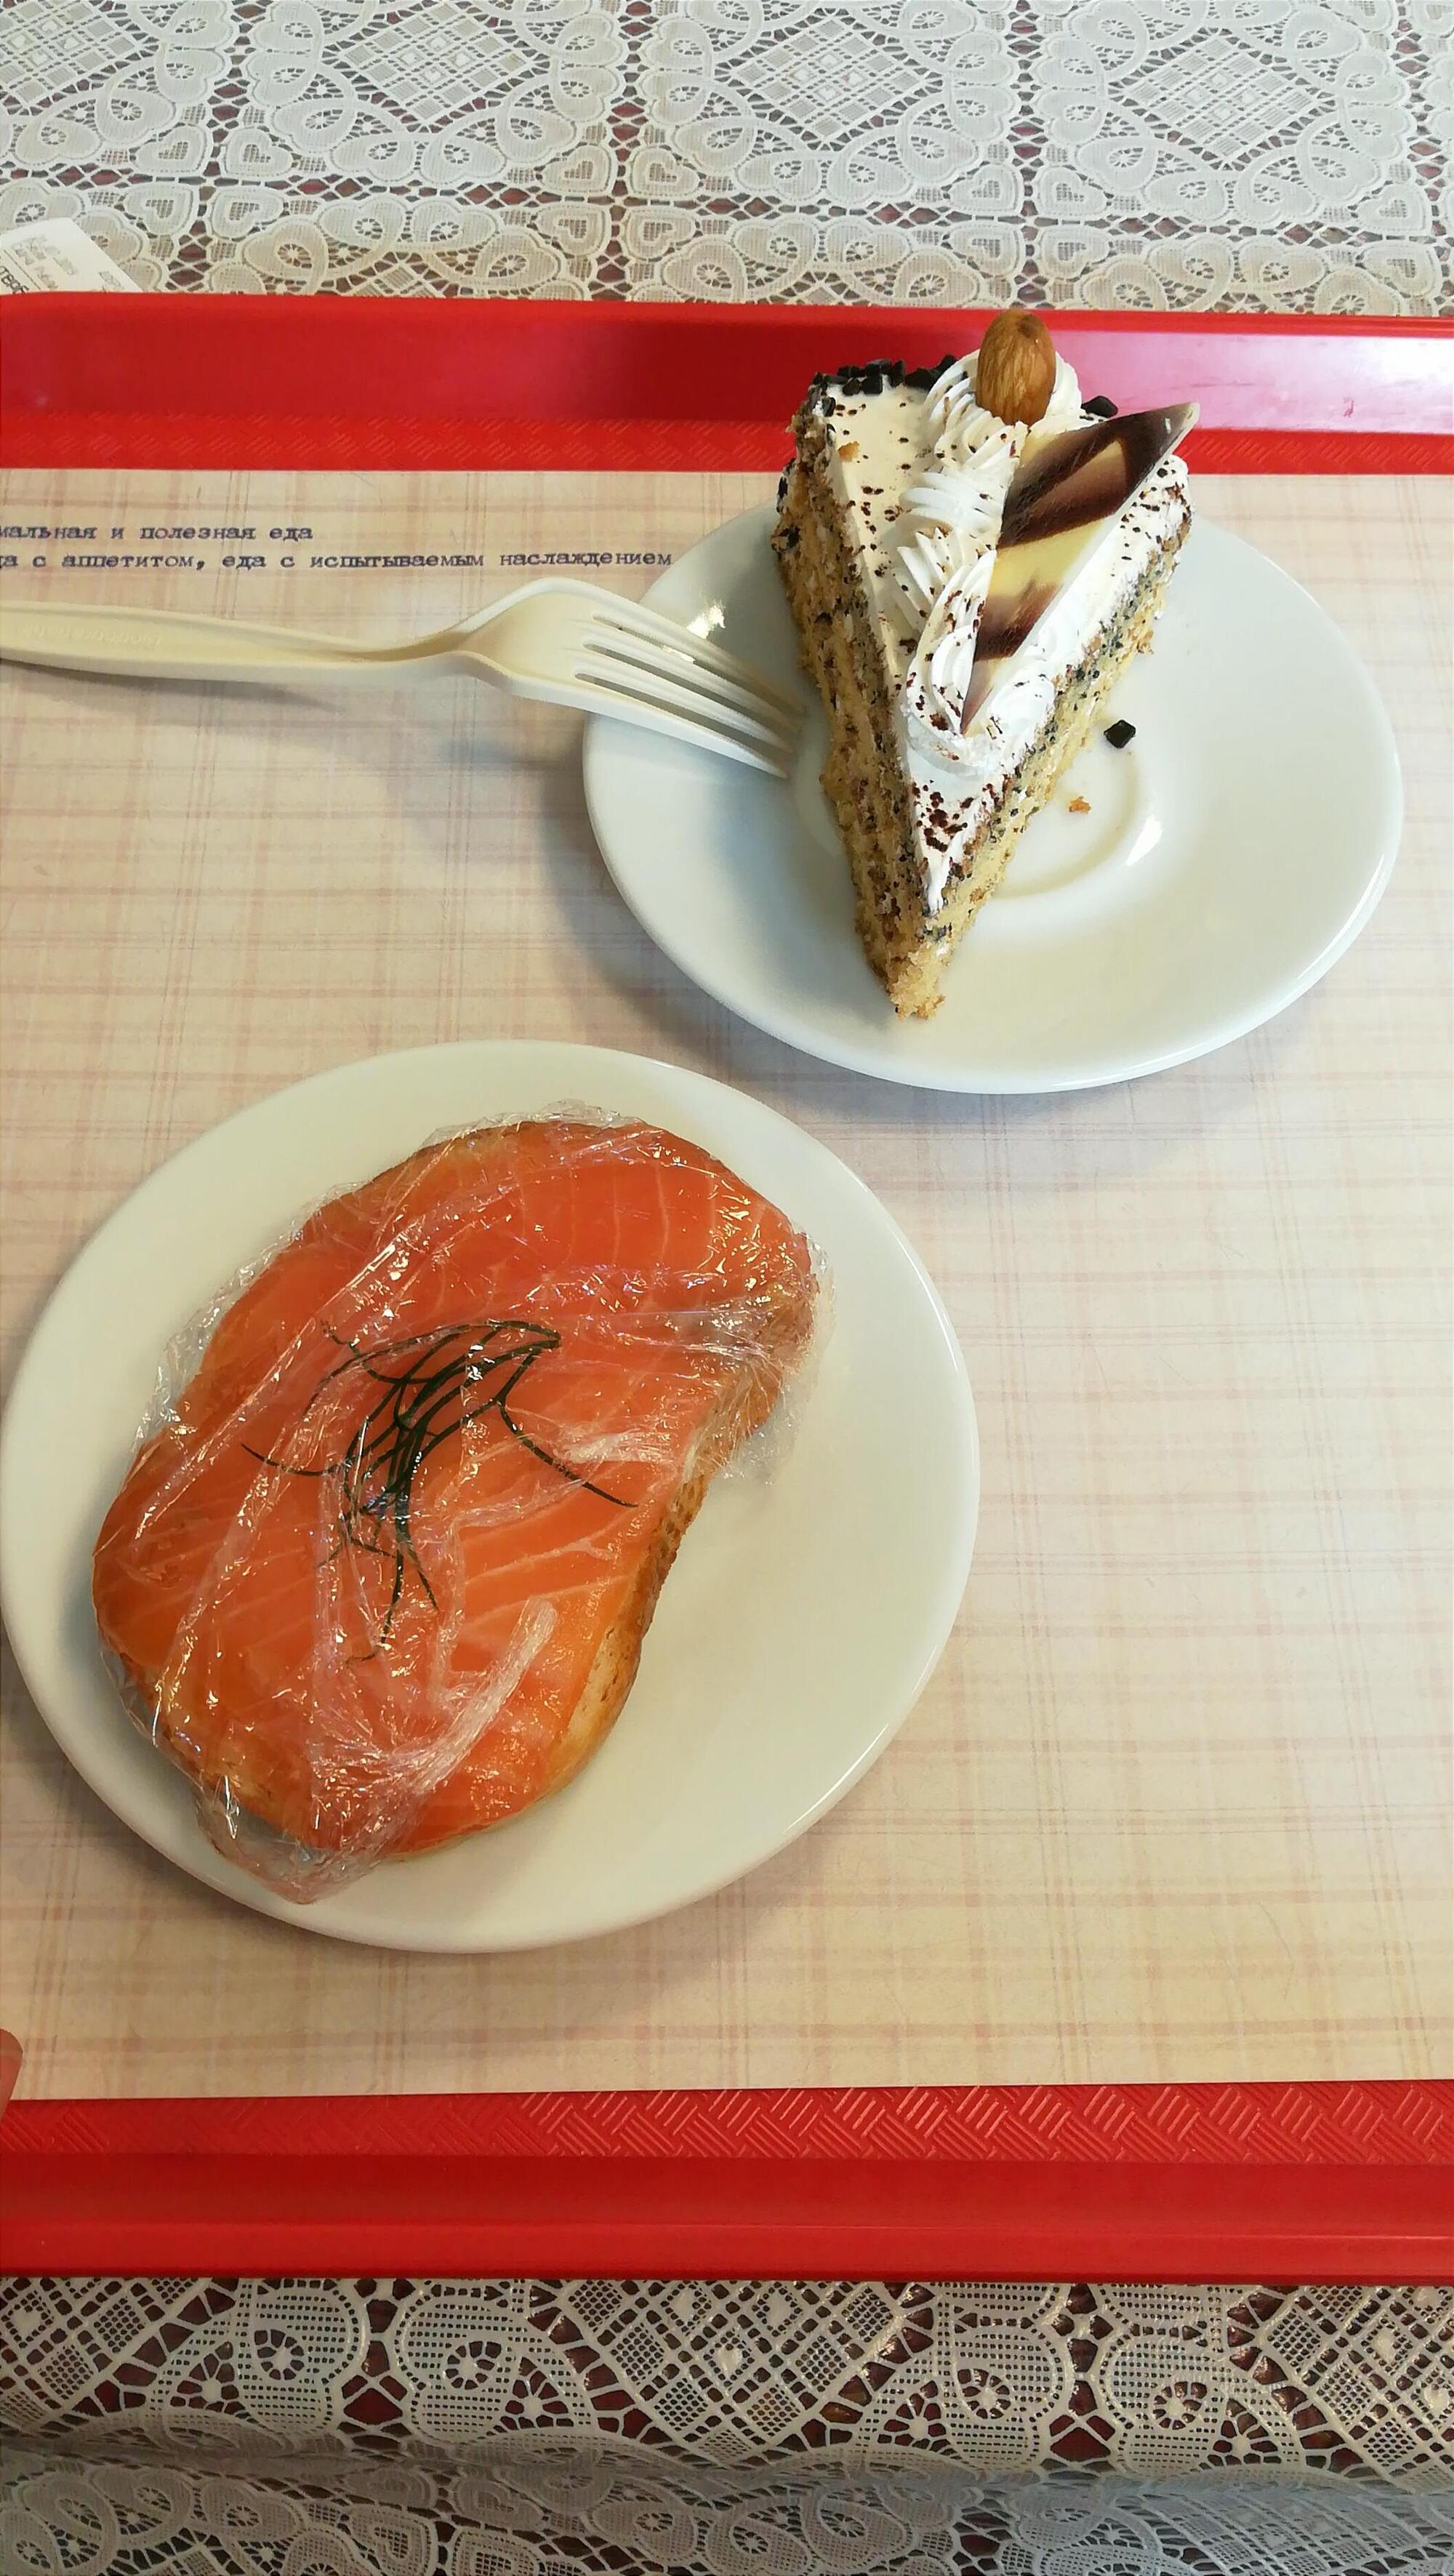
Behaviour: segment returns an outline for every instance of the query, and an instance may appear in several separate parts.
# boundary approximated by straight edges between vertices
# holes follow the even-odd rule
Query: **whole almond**
[[[976,401],[1007,423],[1035,424],[1045,415],[1053,393],[1057,358],[1048,330],[1038,316],[1014,307],[1001,313],[988,328],[978,354],[975,379]]]

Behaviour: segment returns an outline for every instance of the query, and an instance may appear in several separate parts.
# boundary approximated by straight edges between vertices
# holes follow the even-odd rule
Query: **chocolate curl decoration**
[[[1189,404],[1167,409],[1120,415],[1032,444],[1007,492],[994,566],[981,612],[962,725],[966,731],[1042,618],[1078,574],[1158,465],[1177,447],[1198,418],[1198,406]]]

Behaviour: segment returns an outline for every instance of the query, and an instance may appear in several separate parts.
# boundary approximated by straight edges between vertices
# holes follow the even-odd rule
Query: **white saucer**
[[[83,1778],[128,1826],[196,1877],[255,1909],[336,1937],[402,1949],[466,1951],[527,1947],[626,1927],[711,1893],[765,1860],[808,1828],[860,1777],[909,1713],[950,1635],[969,1569],[980,1483],[974,1412],[961,1352],[938,1297],[903,1235],[865,1186],[823,1146],[753,1099],[678,1067],[581,1045],[500,1041],[425,1048],[340,1068],[259,1102],[193,1143],[150,1177],[92,1238],[54,1293],[21,1361],[0,1438],[0,1596],[16,1656],[44,1719]],[[399,1159],[437,1131],[571,1102],[643,1116],[703,1144],[784,1208],[827,1257],[832,1327],[800,1392],[801,1414],[782,1448],[769,1435],[714,1485],[663,1592],[632,1695],[613,1734],[573,1785],[512,1824],[429,1857],[387,1866],[307,1909],[274,1897],[208,1843],[182,1777],[133,1728],[103,1666],[89,1601],[90,1554],[101,1517],[123,1474],[165,1343],[238,1266],[277,1240],[310,1205]]]
[[[1394,740],[1380,703],[1349,647],[1302,588],[1241,540],[1198,521],[1173,576],[1155,647],[1123,680],[1109,715],[1130,717],[1138,734],[1120,754],[1097,736],[1022,839],[999,893],[984,908],[951,965],[944,1004],[930,1022],[898,1022],[857,945],[848,868],[818,783],[826,736],[817,701],[797,672],[795,633],[767,543],[772,513],[762,509],[730,521],[691,550],[651,588],[650,603],[727,645],[811,701],[805,741],[788,784],[602,718],[587,727],[584,774],[591,818],[613,879],[642,924],[686,974],[749,1021],[817,1057],[909,1084],[982,1093],[1081,1088],[1146,1074],[1210,1051],[1260,1025],[1319,980],[1369,918],[1392,868],[1402,819]]]

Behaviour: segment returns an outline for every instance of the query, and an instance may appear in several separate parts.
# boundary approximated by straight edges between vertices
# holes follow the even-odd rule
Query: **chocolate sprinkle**
[[[1099,418],[1108,419],[1118,416],[1119,407],[1109,396],[1097,395],[1084,402],[1082,407],[1084,412]]]
[[[1104,729],[1104,739],[1114,750],[1120,750],[1126,747],[1134,737],[1137,729],[1134,724],[1122,718]]]
[[[882,394],[886,385],[896,387],[904,381],[904,366],[901,360],[886,359],[855,365],[846,365],[834,371],[826,380],[845,396]]]
[[[937,363],[917,368],[907,373],[902,380],[906,385],[917,390],[930,391],[940,377],[959,362],[957,354],[952,352],[939,359]]]

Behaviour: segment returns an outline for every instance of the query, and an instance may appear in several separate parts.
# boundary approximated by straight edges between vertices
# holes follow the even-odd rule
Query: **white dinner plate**
[[[984,906],[949,968],[944,1003],[930,1022],[898,1021],[858,947],[848,866],[818,782],[827,736],[816,696],[798,671],[794,629],[767,542],[773,514],[761,509],[724,524],[669,568],[648,599],[800,692],[809,715],[792,777],[786,782],[599,717],[586,729],[585,782],[592,823],[616,885],[649,933],[687,975],[750,1022],[825,1060],[914,1085],[979,1092],[1035,1092],[1085,1087],[1150,1073],[1209,1051],[1257,1027],[1320,979],[1369,918],[1392,868],[1402,819],[1400,782],[1391,728],[1351,649],[1299,585],[1241,540],[1198,520],[1172,578],[1155,645],[1124,677],[1106,714],[1136,724],[1135,742],[1117,754],[1097,735],[1022,838],[997,895]]]
[[[582,1045],[501,1041],[431,1047],[342,1067],[263,1100],[202,1137],[157,1170],[94,1235],[55,1291],[22,1358],[0,1438],[0,1596],[16,1657],[50,1730],[92,1789],[145,1840],[201,1880],[261,1911],[345,1939],[404,1949],[464,1951],[526,1947],[618,1929],[685,1904],[738,1878],[800,1835],[859,1778],[905,1718],[939,1658],[959,1607],[970,1563],[980,1481],[973,1403],[956,1335],[912,1248],[867,1188],[821,1144],[760,1103],[686,1069]],[[706,1147],[784,1209],[826,1257],[831,1320],[784,1441],[770,1429],[712,1488],[663,1591],[632,1694],[612,1735],[572,1785],[514,1822],[430,1856],[381,1866],[350,1887],[303,1909],[273,1895],[213,1848],[194,1815],[189,1785],[128,1720],[102,1660],[89,1602],[90,1551],[126,1466],[165,1345],[235,1269],[279,1239],[308,1207],[403,1157],[438,1131],[566,1104],[646,1117]]]

